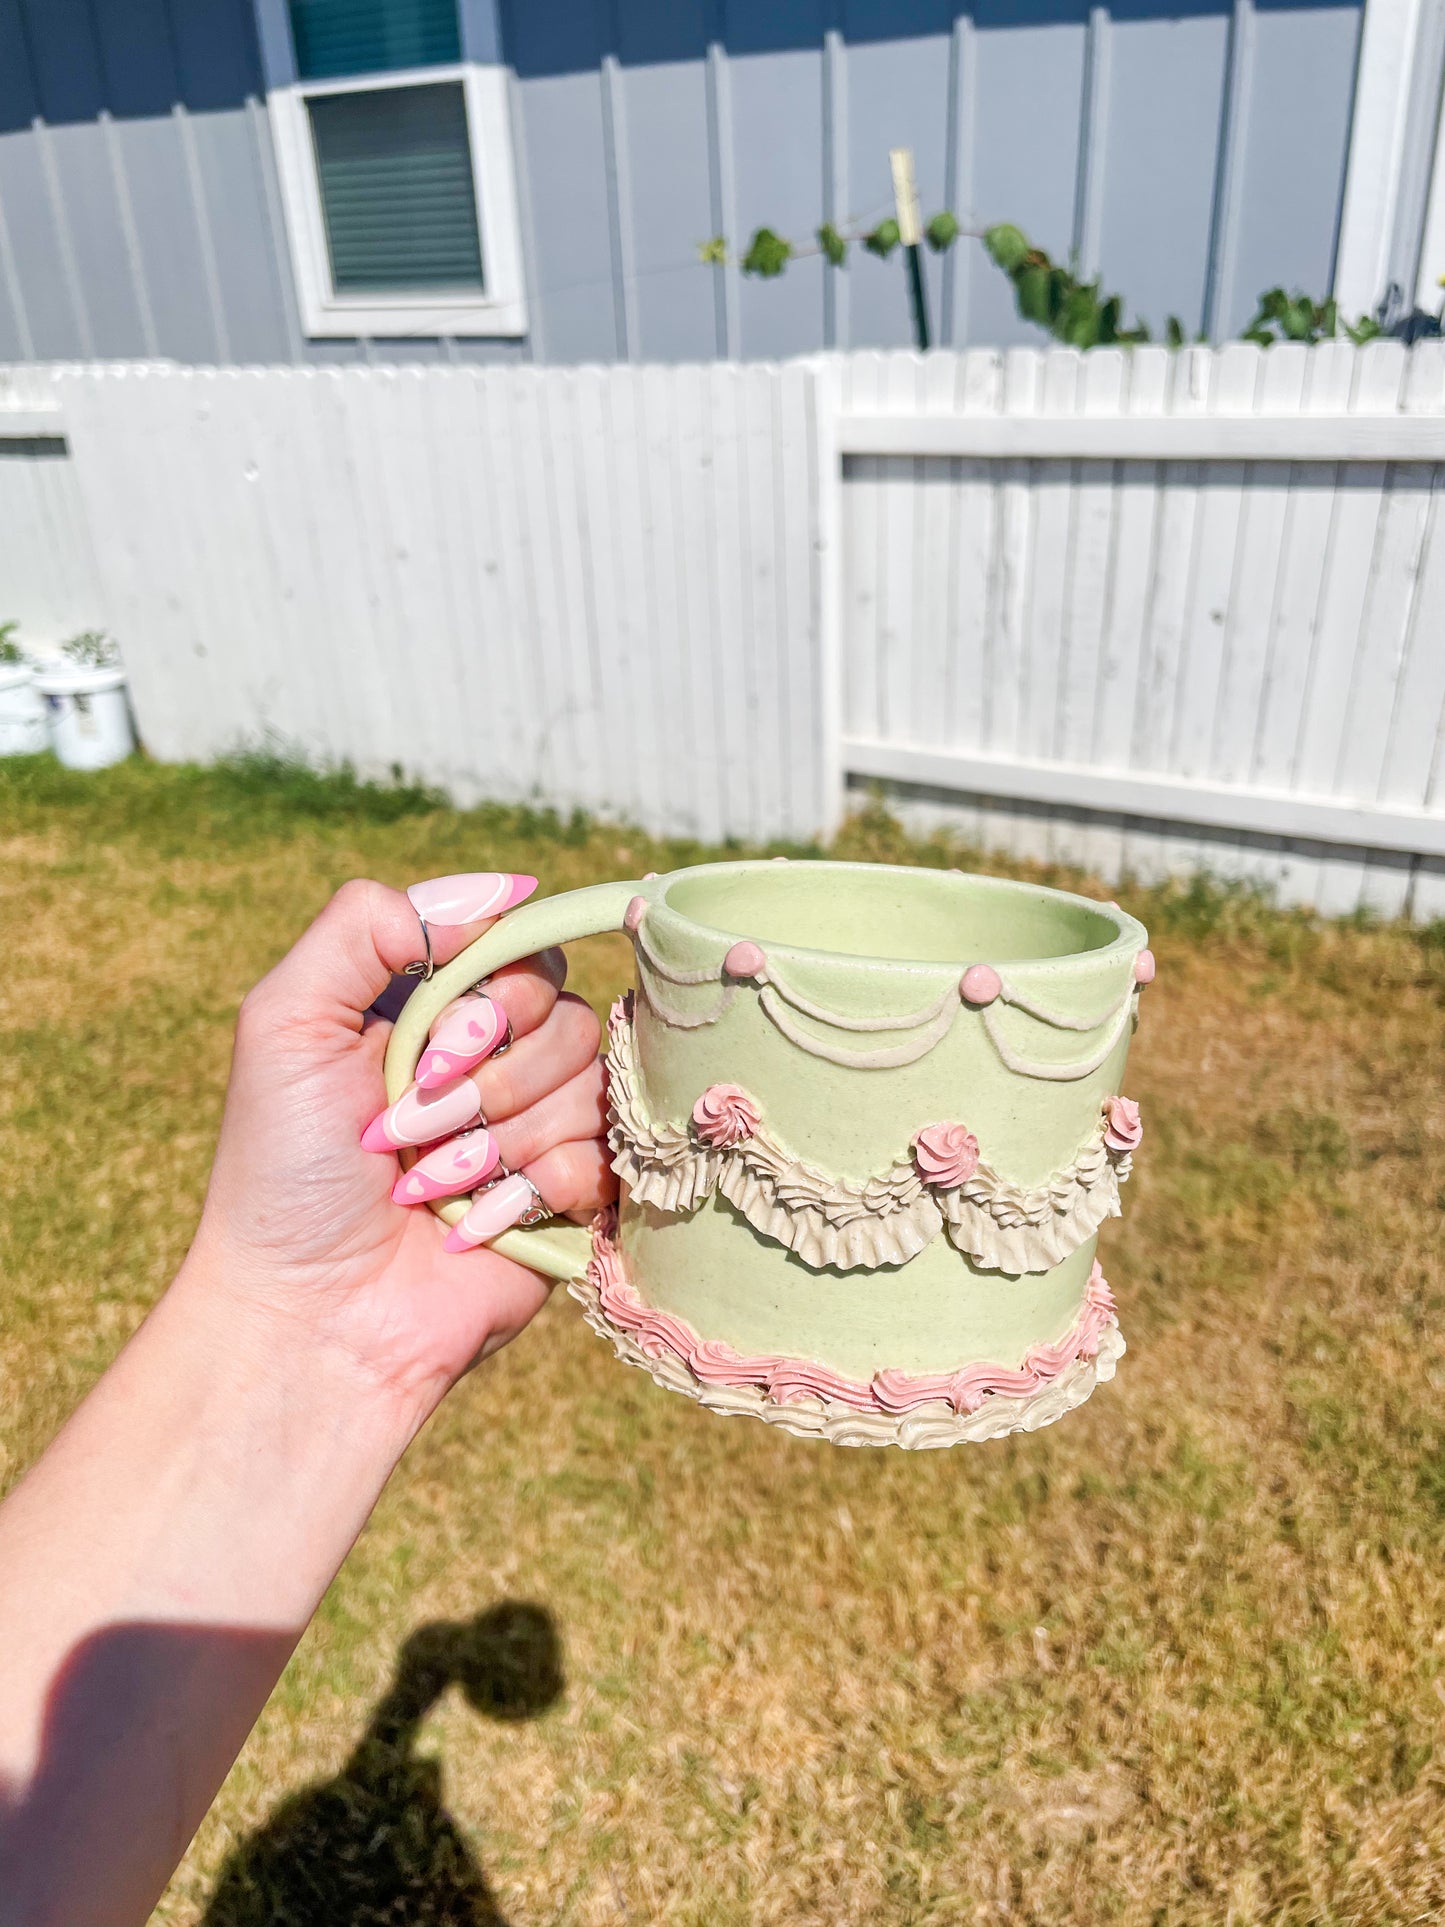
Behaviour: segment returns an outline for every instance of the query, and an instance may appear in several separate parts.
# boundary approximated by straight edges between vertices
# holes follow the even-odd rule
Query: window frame
[[[297,72],[287,0],[255,0],[269,115],[275,149],[283,213],[303,332],[309,338],[368,337],[520,337],[529,332],[510,121],[509,74],[496,55],[497,33],[491,0],[457,0],[462,60],[433,66],[376,70],[362,74],[303,81]],[[374,92],[445,82],[462,84],[481,248],[483,289],[448,293],[338,294],[333,287],[319,174],[306,100],[325,95]]]

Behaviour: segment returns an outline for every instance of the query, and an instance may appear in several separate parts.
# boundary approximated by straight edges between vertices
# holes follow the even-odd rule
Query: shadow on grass
[[[537,1716],[557,1699],[564,1685],[558,1634],[550,1615],[534,1604],[507,1601],[464,1623],[434,1623],[417,1629],[401,1648],[396,1676],[348,1762],[335,1777],[289,1797],[224,1864],[201,1927],[505,1927],[505,1920],[463,1836],[442,1803],[439,1765],[414,1754],[421,1722],[446,1689],[456,1684],[474,1709],[500,1721],[523,1721]]]

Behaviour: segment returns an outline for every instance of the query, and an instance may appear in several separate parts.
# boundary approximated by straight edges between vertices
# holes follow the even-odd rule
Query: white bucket
[[[36,670],[35,685],[45,699],[51,743],[59,760],[65,767],[81,770],[101,769],[124,759],[136,746],[126,695],[123,668],[95,668],[59,663]]]
[[[30,664],[0,664],[0,757],[41,753],[48,745],[46,706],[35,685],[34,672]]]

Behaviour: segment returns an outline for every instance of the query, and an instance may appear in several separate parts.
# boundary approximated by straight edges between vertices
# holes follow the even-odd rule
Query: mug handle
[[[501,967],[545,948],[596,934],[621,930],[627,906],[643,887],[636,882],[617,882],[588,887],[523,905],[503,915],[482,936],[413,991],[396,1022],[387,1048],[384,1070],[388,1105],[411,1084],[433,1020],[449,1002]],[[556,1220],[533,1228],[512,1228],[489,1241],[488,1248],[549,1277],[564,1281],[582,1276],[591,1255],[591,1234],[586,1227]],[[450,1224],[464,1215],[470,1200],[463,1196],[434,1202],[430,1208]]]

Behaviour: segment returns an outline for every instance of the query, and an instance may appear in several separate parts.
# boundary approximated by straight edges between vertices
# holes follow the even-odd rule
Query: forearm
[[[267,1324],[190,1266],[0,1512],[0,1920],[5,1927],[142,1923],[225,1775],[286,1660],[422,1416],[386,1396],[339,1353]]]

